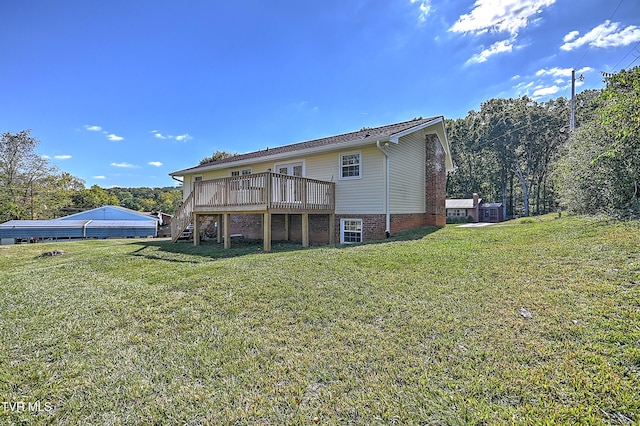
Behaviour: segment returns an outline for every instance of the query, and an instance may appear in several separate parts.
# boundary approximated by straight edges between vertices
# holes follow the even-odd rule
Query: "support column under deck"
[[[216,232],[217,243],[221,243],[222,241],[222,222],[221,224],[222,215],[218,214],[216,216],[217,225]]]
[[[302,216],[302,246],[305,248],[309,247],[309,214],[307,213],[303,213]]]
[[[329,227],[328,225],[329,231],[329,244],[334,246],[335,242],[335,214],[330,214],[329,217]]]
[[[230,235],[230,214],[226,213],[224,214],[223,215],[223,229],[224,248],[229,250],[231,242]]]
[[[197,213],[193,213],[193,226],[192,235],[194,243],[194,246],[199,246],[200,244],[200,223],[199,221],[200,219]]]
[[[271,213],[266,211],[263,215],[263,228],[264,250],[266,252],[271,252]]]

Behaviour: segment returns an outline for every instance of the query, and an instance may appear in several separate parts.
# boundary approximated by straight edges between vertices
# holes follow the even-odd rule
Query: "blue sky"
[[[570,72],[573,67],[586,78],[577,91],[602,87],[600,71],[612,72],[640,63],[640,2],[633,0],[330,0],[217,1],[97,0],[12,0],[0,2],[0,132],[29,129],[42,142],[38,150],[61,169],[83,179],[87,186],[173,186],[168,173],[194,165],[218,149],[241,153],[407,120],[419,116],[463,117],[487,99],[528,95],[541,100],[570,95]]]

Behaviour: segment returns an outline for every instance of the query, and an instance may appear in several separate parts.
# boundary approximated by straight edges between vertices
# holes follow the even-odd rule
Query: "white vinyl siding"
[[[384,173],[385,159],[382,153],[374,146],[364,147],[357,151],[361,154],[360,163],[362,178],[356,179],[340,180],[340,155],[357,152],[353,150],[337,151],[313,155],[303,158],[296,157],[286,161],[287,164],[303,162],[304,168],[303,175],[308,178],[332,182],[336,183],[336,214],[383,214],[385,210],[385,196],[384,187],[386,178]],[[232,171],[249,168],[248,166],[240,168],[231,164],[229,168],[199,173],[206,180],[229,177]],[[251,164],[251,169],[253,174],[269,171],[277,172],[275,167],[284,163],[284,162],[263,162]],[[184,177],[185,189],[190,191],[191,187],[190,182],[193,175]],[[188,196],[188,191],[184,196]]]
[[[425,212],[425,173],[426,151],[425,142],[421,132],[401,137],[398,145],[392,144],[386,149],[390,158],[391,194],[391,214],[421,213]]]

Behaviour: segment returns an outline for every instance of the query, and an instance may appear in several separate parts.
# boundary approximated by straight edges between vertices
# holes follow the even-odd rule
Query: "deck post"
[[[264,248],[264,252],[271,252],[271,213],[268,211],[263,214],[263,230]]]
[[[222,215],[218,214],[217,213],[216,218],[217,223],[216,234],[217,242],[218,244],[222,242],[222,222],[221,224]]]
[[[309,214],[307,213],[303,213],[302,216],[302,246],[305,248],[309,247]]]
[[[193,226],[192,235],[194,243],[194,246],[199,246],[200,244],[200,228],[199,217],[197,213],[193,213]]]
[[[329,227],[328,225],[329,231],[329,244],[334,246],[335,242],[335,214],[329,214]]]
[[[290,218],[289,214],[285,214],[284,217],[284,221],[285,235],[284,239],[287,241],[289,241],[290,237],[290,228],[289,230],[290,225],[289,220],[290,222]]]
[[[229,249],[231,244],[230,233],[230,214],[226,213],[223,216],[223,224],[224,232],[223,230],[224,247],[225,249]]]

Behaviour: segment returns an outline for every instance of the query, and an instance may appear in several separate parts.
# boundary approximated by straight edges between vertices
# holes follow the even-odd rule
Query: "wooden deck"
[[[263,227],[265,243],[265,251],[269,251],[271,243],[271,214],[302,214],[302,226],[303,246],[308,245],[308,214],[327,214],[333,216],[335,212],[335,183],[268,172],[195,182],[194,188],[174,217],[172,223],[172,238],[175,242],[188,226],[193,223],[194,244],[199,244],[200,234],[199,228],[201,216],[218,216],[218,223],[222,222],[223,233],[218,232],[218,239],[223,238],[226,248],[229,244],[229,214],[263,214]],[[333,234],[329,238],[333,241]]]

